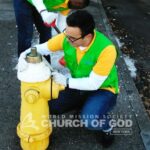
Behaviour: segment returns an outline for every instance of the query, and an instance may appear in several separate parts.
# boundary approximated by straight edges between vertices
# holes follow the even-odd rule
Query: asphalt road
[[[0,64],[0,134],[0,150],[20,150],[19,138],[16,134],[16,126],[19,121],[20,107],[20,83],[17,79],[16,75],[16,71],[14,68],[17,62],[17,51],[16,47],[17,41],[16,35],[17,35],[13,9],[11,0],[0,0]],[[142,150],[149,149],[150,129],[149,131],[150,123],[145,112],[137,91],[133,82],[128,73],[127,68],[121,56],[118,63],[119,74],[120,80],[120,93],[118,97],[117,104],[112,115],[116,117],[119,115],[131,116],[131,120],[133,121],[132,131],[132,135],[118,135],[113,145],[108,149],[112,150],[116,150],[120,149],[125,150],[131,150],[135,149]],[[92,150],[98,150],[103,149],[96,139],[94,134],[88,131],[83,128],[54,128],[54,131],[52,135],[52,140],[50,145],[49,150],[63,150],[61,149],[70,150]],[[94,19],[96,20],[97,28],[101,30],[108,35],[113,38],[113,34],[110,29],[105,14],[101,5],[100,0],[92,0],[91,6],[87,9],[94,15]]]

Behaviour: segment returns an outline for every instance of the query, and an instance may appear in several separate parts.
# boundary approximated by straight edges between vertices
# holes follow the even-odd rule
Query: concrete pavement
[[[16,134],[16,126],[19,121],[20,101],[20,84],[16,77],[16,72],[14,68],[17,62],[17,53],[16,46],[17,42],[16,35],[16,28],[14,14],[11,0],[0,0],[0,44],[0,96],[0,150],[20,150],[19,139]],[[111,114],[117,119],[122,117],[124,118],[126,117],[134,122],[132,128],[126,128],[124,131],[129,132],[120,135],[116,135],[115,143],[108,149],[113,150],[120,150],[118,149],[127,150],[150,150],[150,121],[146,113],[136,88],[133,81],[130,76],[126,66],[123,59],[121,54],[117,64],[119,69],[120,87],[120,94],[118,97],[117,105]],[[85,150],[83,149],[92,150],[99,150],[103,149],[101,145],[96,141],[95,134],[83,128],[55,128],[52,136],[52,140],[48,150],[60,150],[64,149],[69,150]],[[116,44],[115,37],[112,31],[102,6],[101,1],[97,0],[92,0],[90,5],[87,9],[93,14],[97,25],[97,29],[98,29],[110,37]],[[120,128],[115,130],[123,133],[123,128]]]

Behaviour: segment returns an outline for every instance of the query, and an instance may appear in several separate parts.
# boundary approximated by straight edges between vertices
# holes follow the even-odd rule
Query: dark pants
[[[66,90],[60,92],[59,98],[56,100],[51,100],[50,103],[50,110],[51,114],[61,114],[70,110],[77,108],[81,108],[81,119],[83,122],[87,122],[87,124],[85,125],[88,129],[95,130],[107,130],[110,128],[109,121],[110,118],[107,118],[107,113],[115,106],[117,97],[117,94],[112,94],[114,93],[104,90],[100,90],[94,91],[84,92],[77,90],[70,89],[66,89]],[[95,123],[97,124],[99,121],[99,125],[96,126]]]
[[[19,56],[21,52],[22,52],[30,47],[31,47],[31,43],[33,34],[33,25],[35,24],[36,27],[39,33],[40,41],[40,43],[44,43],[45,42],[50,38],[51,38],[51,29],[45,26],[44,25],[42,19],[40,15],[32,5],[27,2],[27,0],[13,0],[15,13],[17,26],[18,26],[18,56]]]

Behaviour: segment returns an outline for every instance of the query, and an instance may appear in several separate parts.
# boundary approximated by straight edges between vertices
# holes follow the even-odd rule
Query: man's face
[[[68,7],[71,9],[80,9],[84,8],[84,0],[69,0]]]
[[[83,46],[84,42],[84,39],[82,38],[84,38],[81,33],[81,30],[77,27],[70,27],[68,25],[64,31],[64,33],[71,45],[75,47]]]

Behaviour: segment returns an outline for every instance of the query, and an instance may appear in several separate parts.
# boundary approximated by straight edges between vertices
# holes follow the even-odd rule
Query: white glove
[[[50,27],[52,22],[57,19],[58,14],[52,12],[48,12],[47,10],[43,11],[42,10],[41,14],[43,21],[46,26]]]
[[[37,52],[41,54],[42,55],[46,55],[44,56],[50,55],[50,50],[48,48],[48,43],[46,41],[45,43],[33,46],[37,48]]]
[[[63,74],[56,72],[52,72],[53,78],[53,79],[57,84],[64,85],[66,88],[67,84],[67,79]]]
[[[44,3],[43,4],[43,0],[32,0],[32,2],[37,10],[40,14],[45,25],[49,27],[50,27],[50,24],[57,18],[57,14],[52,12],[48,12],[46,7]]]

